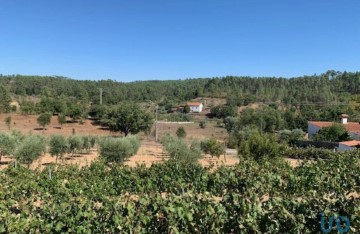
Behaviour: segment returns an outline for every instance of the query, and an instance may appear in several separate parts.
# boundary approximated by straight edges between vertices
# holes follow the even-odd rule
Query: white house
[[[357,147],[360,147],[360,141],[356,140],[351,140],[353,141],[348,141],[340,142],[339,145],[338,150],[340,151],[344,151],[353,150]]]
[[[341,123],[349,133],[353,140],[360,140],[360,123],[356,122],[348,122],[348,115],[344,114],[342,115],[341,116]],[[325,127],[329,127],[337,123],[332,122],[318,121],[317,121],[308,121],[308,138],[311,139],[312,135],[313,135],[318,132],[321,128]]]
[[[202,112],[203,108],[203,104],[199,102],[187,102],[186,106],[187,104],[190,108],[190,112],[198,113]]]

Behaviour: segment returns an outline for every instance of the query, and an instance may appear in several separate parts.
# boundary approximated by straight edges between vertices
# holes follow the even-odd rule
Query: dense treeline
[[[344,101],[348,100],[349,96],[359,93],[360,81],[360,72],[353,73],[329,71],[321,75],[307,76],[289,79],[264,77],[258,78],[229,76],[221,78],[190,79],[184,80],[160,81],[142,81],[126,83],[109,80],[94,81],[84,80],[74,80],[62,77],[48,77],[15,75],[7,76],[0,76],[0,84],[7,86],[12,93],[18,95],[40,95],[44,89],[48,90],[55,96],[64,95],[74,97],[81,100],[88,100],[94,103],[99,103],[99,88],[103,88],[103,102],[106,104],[116,104],[124,100],[141,101],[160,101],[166,97],[177,101],[189,100],[200,96],[217,97],[226,97],[228,104],[241,106],[256,101],[280,101],[286,104],[291,103]]]

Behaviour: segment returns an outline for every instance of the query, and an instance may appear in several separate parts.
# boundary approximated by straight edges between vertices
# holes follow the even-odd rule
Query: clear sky
[[[360,67],[360,0],[354,0],[126,0],[0,0],[0,74],[59,75],[79,79],[110,79],[122,81],[164,79],[177,79],[233,75],[266,76],[278,76],[287,77],[318,74],[330,69],[342,71],[358,71]]]

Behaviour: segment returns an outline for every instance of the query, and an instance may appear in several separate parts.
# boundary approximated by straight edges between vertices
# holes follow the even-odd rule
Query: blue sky
[[[0,0],[0,74],[60,75],[78,79],[110,79],[122,81],[165,79],[178,79],[232,75],[265,76],[278,76],[287,77],[318,74],[330,69],[342,71],[358,71],[360,66],[360,1],[356,0],[230,0],[125,0]]]

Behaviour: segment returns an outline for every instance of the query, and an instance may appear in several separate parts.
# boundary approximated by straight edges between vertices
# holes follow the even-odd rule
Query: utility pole
[[[100,88],[100,105],[102,105],[102,88]]]
[[[260,128],[260,134],[263,135],[263,108],[264,108],[262,105],[261,113]]]
[[[156,106],[156,112],[155,127],[155,140],[157,143],[158,139],[158,133],[157,126],[158,112],[158,106]]]

